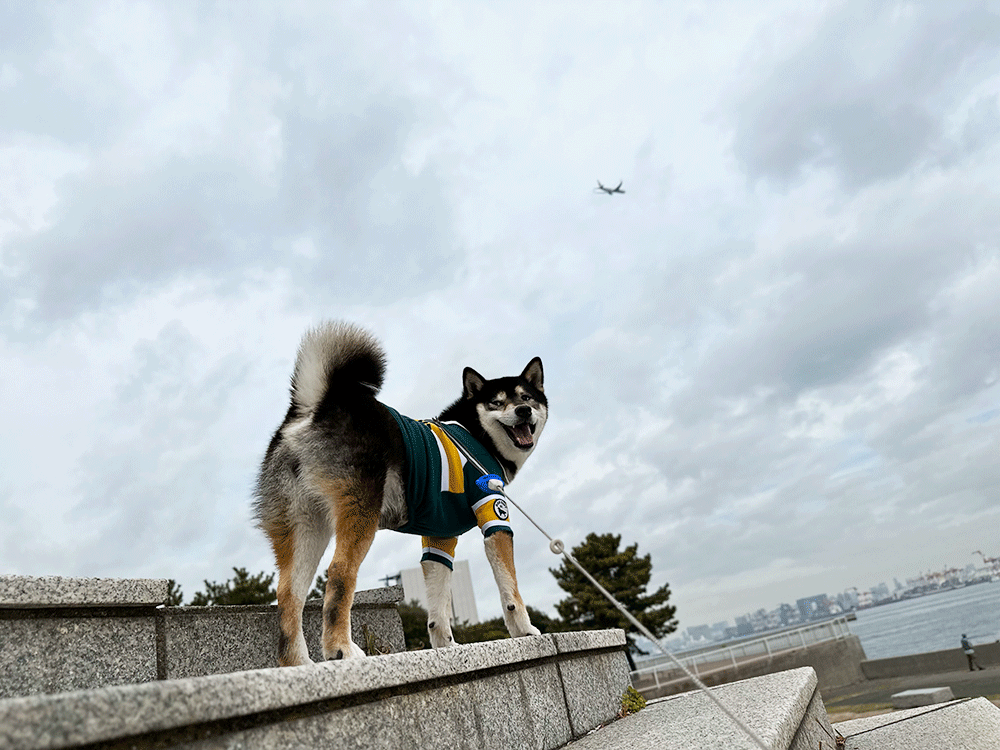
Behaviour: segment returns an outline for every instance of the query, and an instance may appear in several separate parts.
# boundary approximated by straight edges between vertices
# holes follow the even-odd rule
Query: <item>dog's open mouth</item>
[[[530,450],[533,446],[533,434],[535,427],[529,423],[525,422],[512,426],[503,425],[514,445],[523,450]]]

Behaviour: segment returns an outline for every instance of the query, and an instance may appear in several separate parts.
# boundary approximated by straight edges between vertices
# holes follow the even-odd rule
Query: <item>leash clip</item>
[[[495,474],[484,474],[484,475],[475,480],[477,487],[484,492],[492,491],[497,492],[501,492],[504,487],[504,483],[501,477]]]

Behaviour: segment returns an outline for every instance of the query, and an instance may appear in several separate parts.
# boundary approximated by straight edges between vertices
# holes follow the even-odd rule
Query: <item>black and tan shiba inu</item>
[[[512,537],[504,497],[475,484],[482,474],[477,464],[510,482],[534,449],[548,416],[541,359],[535,357],[518,376],[487,380],[471,368],[464,368],[462,395],[435,419],[424,423],[404,417],[375,398],[384,378],[385,356],[378,342],[366,331],[347,323],[325,323],[306,333],[299,349],[292,380],[290,408],[268,447],[258,478],[255,506],[257,520],[271,541],[279,573],[277,593],[280,622],[278,663],[285,666],[311,663],[302,631],[302,610],[318,564],[332,536],[336,539],[323,606],[323,656],[329,660],[365,655],[352,641],[350,618],[358,570],[379,528],[422,535],[424,550],[422,562],[429,604],[428,631],[434,648],[452,645],[450,579],[456,537],[478,524],[484,535],[485,547],[500,593],[505,623],[512,636],[537,635],[519,595],[514,571]]]

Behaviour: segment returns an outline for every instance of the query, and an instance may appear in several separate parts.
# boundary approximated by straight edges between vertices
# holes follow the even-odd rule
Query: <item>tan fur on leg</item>
[[[356,483],[341,498],[336,525],[336,546],[333,559],[328,569],[328,578],[323,611],[323,652],[326,660],[364,656],[364,652],[352,641],[350,616],[359,568],[371,545],[378,527],[378,510],[381,499],[381,488],[370,487],[361,483]]]
[[[532,625],[518,590],[515,576],[513,550],[513,536],[506,532],[500,531],[489,536],[484,540],[486,555],[491,565],[500,594],[504,620],[509,633],[513,637],[532,635],[539,635],[540,631]]]
[[[329,533],[321,530],[302,527],[295,529],[287,524],[274,524],[266,529],[274,550],[279,574],[277,594],[279,618],[278,661],[281,666],[293,666],[311,663],[302,629],[302,610],[316,567],[329,540]]]

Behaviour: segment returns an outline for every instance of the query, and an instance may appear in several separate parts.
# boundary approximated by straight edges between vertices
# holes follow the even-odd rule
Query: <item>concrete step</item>
[[[277,606],[164,607],[168,581],[159,579],[115,579],[13,576],[0,576],[0,698],[217,674],[276,666],[277,635]],[[352,613],[352,636],[370,654],[394,653],[405,649],[402,625],[396,605],[404,596],[401,586],[357,592]],[[313,660],[321,660],[322,602],[308,601],[303,615],[306,638]]]
[[[809,666],[766,676],[757,677],[712,688],[714,693],[773,750],[816,750],[821,747],[835,750],[836,735],[825,712],[815,671]],[[728,750],[759,750],[757,745],[702,692],[694,691],[651,702],[641,711],[611,724],[567,745],[566,750],[706,750],[712,748]]]
[[[471,750],[554,749],[616,716],[630,678],[622,630],[547,635],[325,663],[305,667],[265,669],[0,700],[0,750],[51,750],[76,747],[267,748],[414,748],[467,748]]]
[[[842,722],[832,725],[845,739],[844,750],[925,750],[929,748],[947,748],[957,750],[995,750],[1000,747],[1000,710],[987,699],[981,697],[936,705],[900,710],[885,714]]]

